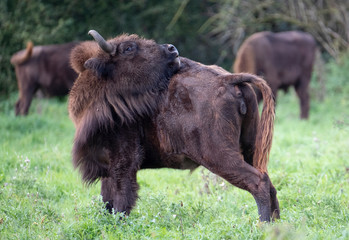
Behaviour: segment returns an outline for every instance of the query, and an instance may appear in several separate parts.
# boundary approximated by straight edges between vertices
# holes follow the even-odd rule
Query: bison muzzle
[[[74,166],[79,168],[84,181],[89,184],[101,179],[101,194],[109,210],[129,213],[135,204],[138,190],[137,171],[146,168],[159,168],[194,169],[201,165],[240,188],[248,191],[255,197],[261,221],[267,221],[280,215],[276,191],[267,174],[267,166],[273,133],[274,111],[274,102],[271,91],[264,80],[249,74],[232,74],[216,66],[207,66],[185,58],[180,58],[175,47],[168,44],[160,45],[151,40],[147,40],[134,35],[122,35],[110,40],[106,41],[94,30],[92,34],[97,42],[84,42],[73,50],[71,58],[72,66],[80,74],[69,95],[69,113],[76,127],[74,143],[72,152]],[[251,85],[255,86],[261,90],[264,100],[264,104],[261,117],[259,117],[257,100]]]

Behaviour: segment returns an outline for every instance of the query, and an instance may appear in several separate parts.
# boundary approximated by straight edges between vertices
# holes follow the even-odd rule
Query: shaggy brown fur
[[[301,113],[300,118],[308,118],[309,114],[309,85],[316,52],[316,43],[313,37],[307,33],[296,31],[278,33],[262,32],[253,34],[243,43],[238,52],[233,68],[234,72],[238,73],[242,72],[246,72],[262,76],[268,83],[276,98],[278,89],[287,90],[289,86],[294,86],[300,100]],[[260,93],[257,92],[260,101]]]
[[[170,83],[168,78],[177,70],[170,62],[178,63],[170,54],[154,43],[134,36],[122,35],[108,42],[118,46],[130,41],[135,42],[139,47],[132,59],[121,61],[123,55],[110,56],[99,50],[91,57],[91,49],[86,53],[79,51],[73,51],[71,63],[79,65],[73,69],[83,69],[73,87],[69,99],[69,112],[76,126],[76,131],[73,152],[73,163],[81,170],[84,181],[91,183],[98,179],[102,181],[101,193],[108,209],[129,213],[136,202],[138,186],[136,177],[138,169],[167,167],[181,169],[194,169],[201,165],[224,178],[232,184],[250,192],[256,200],[261,221],[269,221],[273,217],[279,217],[279,208],[275,190],[268,176],[266,167],[271,146],[274,116],[274,103],[270,89],[264,80],[249,74],[232,74],[216,66],[207,66],[182,57],[179,72],[172,77]],[[90,61],[87,57],[104,62],[112,62],[115,66],[104,76],[94,69],[87,68],[91,65],[85,63],[85,69],[76,62]],[[259,88],[263,92],[264,103],[261,120],[259,116],[256,96],[250,84]],[[138,76],[142,76],[143,81],[138,85]],[[140,55],[147,60],[139,61]],[[92,66],[107,65],[100,63]]]
[[[18,52],[13,55],[10,63],[14,65],[16,73],[19,92],[19,98],[16,104],[15,111],[16,115],[27,115],[33,97],[36,91],[40,89],[44,94],[44,95],[49,97],[56,96],[62,96],[67,95],[77,75],[69,65],[69,55],[72,48],[77,44],[76,42],[59,45],[33,46],[32,42],[29,42],[26,49]]]
[[[171,167],[172,162],[184,161],[178,168],[183,168],[184,162],[189,169],[197,165],[202,165],[214,173],[224,178],[232,184],[248,191],[255,197],[261,221],[269,221],[271,217],[279,217],[279,208],[275,190],[267,174],[267,164],[272,141],[274,117],[274,102],[271,90],[263,79],[251,74],[232,74],[216,66],[207,66],[181,57],[181,70],[173,76],[170,83],[166,101],[160,105],[160,111],[156,118],[155,126],[159,140],[155,142],[150,151],[154,153],[156,149],[160,148],[159,155],[161,159],[157,159],[153,156],[144,160],[146,164],[150,162],[161,162],[161,167]],[[261,119],[259,117],[257,100],[254,92],[250,84],[260,89],[263,95],[264,103]],[[150,138],[144,142],[150,142]],[[190,160],[195,164],[189,164]],[[146,155],[148,151],[146,147]]]
[[[180,110],[182,119],[184,112],[190,114],[193,119],[197,119],[196,126],[202,125],[203,118],[200,115],[196,118],[193,116],[194,112],[192,99],[196,97],[190,95],[189,89],[196,92],[198,99],[203,98],[207,101],[201,107],[214,112],[216,118],[230,121],[231,114],[237,114],[233,117],[245,116],[247,112],[241,113],[241,102],[246,108],[246,104],[253,105],[243,97],[243,90],[247,91],[245,85],[239,86],[243,83],[250,83],[262,91],[264,102],[261,121],[259,121],[258,113],[257,109],[253,109],[254,111],[248,120],[257,123],[252,127],[256,128],[253,138],[256,138],[255,150],[251,164],[262,172],[266,172],[272,140],[274,116],[274,102],[271,91],[266,82],[262,79],[250,74],[231,74],[216,66],[208,66],[200,64],[185,58],[181,58],[182,66],[180,72],[173,77],[169,90],[170,106],[173,104],[176,108],[171,110],[171,115]],[[173,126],[164,131],[168,135],[161,137],[160,145],[167,151],[173,152],[181,151],[186,145],[186,141],[184,137],[178,141],[174,136],[178,136],[177,126]],[[214,90],[218,90],[218,95],[225,93],[227,91],[236,98],[237,111],[235,112],[231,109],[223,109],[227,112],[221,110],[222,105],[229,103],[229,100],[217,97],[213,99]],[[239,121],[236,118],[236,124],[231,125],[238,133],[240,130],[238,126]],[[220,129],[215,129],[223,135],[228,134]],[[180,105],[177,102],[176,95],[179,94]],[[160,112],[159,119],[166,113]],[[168,126],[168,122],[162,121],[162,124]],[[226,137],[231,139],[231,135],[240,135],[234,133]],[[182,127],[183,122],[179,121],[179,127]],[[210,125],[214,125],[214,122],[204,123]],[[173,122],[173,117],[166,119]],[[207,121],[213,121],[214,119],[208,118]],[[253,101],[253,97],[247,100]],[[215,104],[210,107],[211,102]],[[234,93],[238,91],[240,95]],[[206,127],[202,126],[203,130]]]
[[[114,153],[109,147],[116,141],[109,142],[115,137],[119,138],[122,133],[133,132],[134,128],[138,130],[138,121],[144,117],[152,115],[153,111],[157,109],[157,104],[163,97],[163,93],[167,88],[169,79],[179,67],[178,58],[178,50],[169,48],[173,45],[158,45],[154,41],[141,38],[136,35],[121,35],[109,41],[116,49],[115,56],[109,54],[100,49],[98,45],[92,42],[82,43],[73,50],[71,56],[71,63],[74,69],[78,72],[79,76],[70,93],[69,102],[69,114],[76,126],[76,131],[73,150],[73,162],[75,167],[79,167],[82,173],[84,181],[90,183],[102,176],[107,176],[110,162],[110,154]]]

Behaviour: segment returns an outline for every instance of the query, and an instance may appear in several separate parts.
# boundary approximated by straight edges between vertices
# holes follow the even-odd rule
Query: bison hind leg
[[[22,109],[21,104],[20,98],[19,101],[18,99],[15,105],[15,115],[18,116],[22,114],[23,116],[21,109]]]
[[[274,221],[276,219],[280,219],[280,213],[279,204],[276,194],[277,196],[277,192],[275,188],[271,182],[270,183],[270,189],[271,207],[271,212],[272,220]]]
[[[277,193],[276,189],[275,188],[271,182],[269,177],[267,173],[264,173],[260,183],[259,182],[258,190],[255,194],[251,192],[257,204],[261,222],[262,221],[268,221],[268,223],[271,219],[273,221],[280,218],[280,214],[279,203],[276,195]]]
[[[273,221],[280,218],[280,212],[278,200],[276,196],[277,192],[275,188],[271,182],[267,173],[264,173],[258,188],[260,190],[255,193],[251,192],[257,204],[261,222],[262,221],[268,221],[268,223],[271,219]]]
[[[16,116],[23,115],[23,116],[27,115],[32,101],[34,95],[37,90],[37,86],[30,86],[32,87],[27,87],[23,90],[20,90],[20,96],[16,103],[15,108],[15,112]]]
[[[309,85],[311,77],[311,72],[310,74],[306,74],[305,76],[300,78],[295,86],[295,89],[299,99],[300,109],[300,118],[303,119],[308,119],[309,115],[310,103],[309,89]]]
[[[267,173],[263,173],[258,170],[243,160],[243,159],[239,152],[234,153],[236,154],[230,153],[230,158],[224,157],[220,158],[219,165],[215,164],[210,164],[210,162],[216,162],[214,161],[207,162],[202,164],[214,173],[222,177],[235,186],[247,191],[251,193],[255,200],[258,208],[258,212],[260,217],[260,221],[265,221],[269,222],[273,216],[277,218],[279,217],[279,207],[275,189],[271,182]]]

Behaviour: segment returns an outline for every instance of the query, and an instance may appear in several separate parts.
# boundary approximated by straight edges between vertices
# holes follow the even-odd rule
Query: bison
[[[15,53],[11,58],[11,62],[15,69],[19,92],[19,98],[16,103],[15,110],[15,115],[27,115],[33,97],[37,90],[41,89],[45,96],[63,96],[67,95],[77,76],[76,72],[71,67],[69,63],[70,52],[72,48],[76,46],[79,42],[73,42],[59,45],[33,46],[32,42],[29,42],[26,49]]]
[[[277,96],[277,90],[282,89],[286,91],[290,86],[294,86],[296,92],[300,100],[300,106],[301,110],[300,117],[303,119],[307,119],[309,115],[309,86],[317,47],[314,39],[310,34],[298,31],[288,31],[279,33],[265,32],[255,33],[245,40],[238,52],[233,67],[233,71],[237,73],[246,72],[263,76],[270,86],[275,97]]]
[[[194,169],[199,166],[203,166],[240,188],[248,191],[255,197],[261,221],[268,221],[279,216],[279,207],[275,189],[271,182],[267,173],[267,163],[272,142],[274,115],[274,103],[271,90],[263,79],[251,74],[232,74],[217,66],[207,66],[188,59],[179,57],[176,48],[172,45],[158,45],[154,41],[141,38],[136,35],[122,35],[106,42],[96,31],[89,32],[99,43],[89,42],[82,43],[73,50],[71,58],[72,66],[80,74],[70,91],[68,108],[70,116],[76,128],[72,152],[73,164],[80,169],[83,181],[89,184],[101,179],[101,194],[108,209],[128,214],[136,203],[138,186],[136,177],[138,169],[157,168]],[[256,96],[250,84],[260,89],[264,99],[262,114],[260,119]]]

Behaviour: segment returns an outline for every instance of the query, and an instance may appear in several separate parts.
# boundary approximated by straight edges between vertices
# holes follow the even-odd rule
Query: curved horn
[[[91,30],[87,33],[92,36],[98,44],[102,50],[103,50],[107,53],[112,53],[114,49],[114,47],[103,38],[98,32],[94,30]]]

